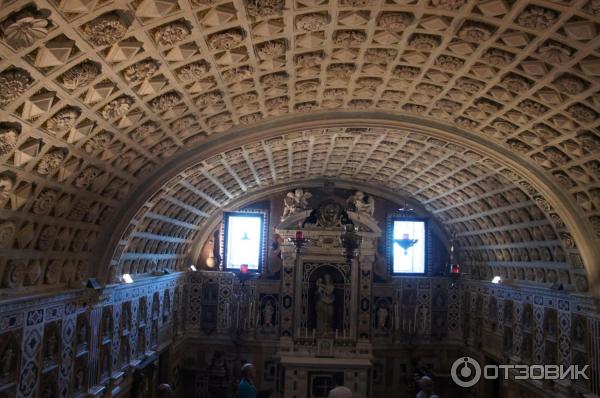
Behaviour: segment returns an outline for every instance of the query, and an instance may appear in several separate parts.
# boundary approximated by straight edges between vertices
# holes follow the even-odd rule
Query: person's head
[[[170,385],[168,384],[160,384],[157,388],[156,393],[156,397],[159,398],[172,398],[173,396],[173,391]]]
[[[427,393],[432,393],[433,391],[433,382],[431,378],[427,376],[424,376],[419,379],[419,386],[421,390]]]
[[[255,375],[255,370],[254,365],[250,363],[245,363],[241,368],[241,376],[242,378],[253,379]]]

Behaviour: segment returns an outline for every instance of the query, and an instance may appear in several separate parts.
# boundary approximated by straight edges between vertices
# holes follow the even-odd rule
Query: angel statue
[[[349,206],[349,209],[356,211],[357,213],[361,213],[366,214],[372,217],[374,213],[375,208],[375,204],[374,200],[372,196],[367,195],[361,191],[356,191],[355,194],[347,199],[347,202]]]
[[[298,188],[292,192],[288,192],[284,200],[284,209],[281,221],[285,220],[286,218],[300,210],[305,210],[308,206],[308,201],[312,196],[312,194],[308,192],[304,192],[302,188]]]

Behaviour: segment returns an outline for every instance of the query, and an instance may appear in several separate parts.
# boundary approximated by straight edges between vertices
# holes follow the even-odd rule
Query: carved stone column
[[[297,258],[297,254],[294,246],[284,245],[282,248],[282,255],[283,265],[281,281],[281,294],[280,298],[281,318],[281,336],[292,337],[294,330],[294,298],[295,274]]]

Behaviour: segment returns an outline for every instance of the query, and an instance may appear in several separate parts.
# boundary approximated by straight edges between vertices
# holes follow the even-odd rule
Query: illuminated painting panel
[[[255,271],[259,271],[262,245],[263,218],[258,215],[237,215],[231,214],[227,216],[226,234],[227,232],[226,241],[227,249],[226,266],[230,269],[240,269],[241,264],[246,264],[249,270]]]
[[[393,239],[392,243],[393,273],[425,273],[426,255],[426,226],[424,221],[393,220]]]

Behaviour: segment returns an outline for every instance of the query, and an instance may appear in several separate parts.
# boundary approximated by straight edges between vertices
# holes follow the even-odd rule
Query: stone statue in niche
[[[323,278],[317,279],[316,284],[317,289],[315,293],[317,328],[317,333],[322,334],[327,333],[332,331],[335,296],[334,294],[335,288],[332,278],[330,274],[325,274]]]
[[[111,315],[110,311],[105,311],[103,317],[103,338],[107,339],[111,337]]]
[[[16,366],[16,352],[14,343],[11,340],[7,345],[2,355],[0,378],[6,381],[10,379],[13,375],[15,371]]]
[[[44,365],[53,364],[56,360],[58,353],[58,341],[55,333],[51,332],[48,337],[44,353]]]
[[[373,216],[375,208],[375,204],[374,200],[372,196],[367,195],[361,191],[356,191],[352,196],[347,199],[348,209],[352,211],[355,211],[360,214],[365,214],[371,217]]]
[[[271,300],[267,300],[265,304],[263,309],[263,313],[264,325],[268,327],[274,326],[273,325],[273,317],[275,312],[275,308],[271,302]]]
[[[377,324],[378,328],[382,329],[386,329],[387,322],[389,315],[389,311],[386,305],[385,304],[381,304],[377,310]]]
[[[227,395],[228,381],[228,373],[224,353],[219,351],[214,352],[212,360],[208,370],[209,376],[209,384],[208,388],[210,397],[222,397]]]
[[[77,370],[75,376],[75,392],[83,392],[84,388],[85,388],[84,383],[85,377],[84,373],[83,366],[80,366]]]
[[[42,398],[55,398],[55,390],[52,384],[51,383],[47,383],[42,394]]]
[[[283,221],[291,215],[308,208],[308,201],[312,196],[312,194],[308,192],[304,192],[302,188],[298,188],[293,192],[288,192],[284,200],[284,209],[281,221]]]
[[[79,324],[79,327],[77,335],[77,345],[83,348],[87,347],[87,342],[88,334],[86,320],[82,319]]]

